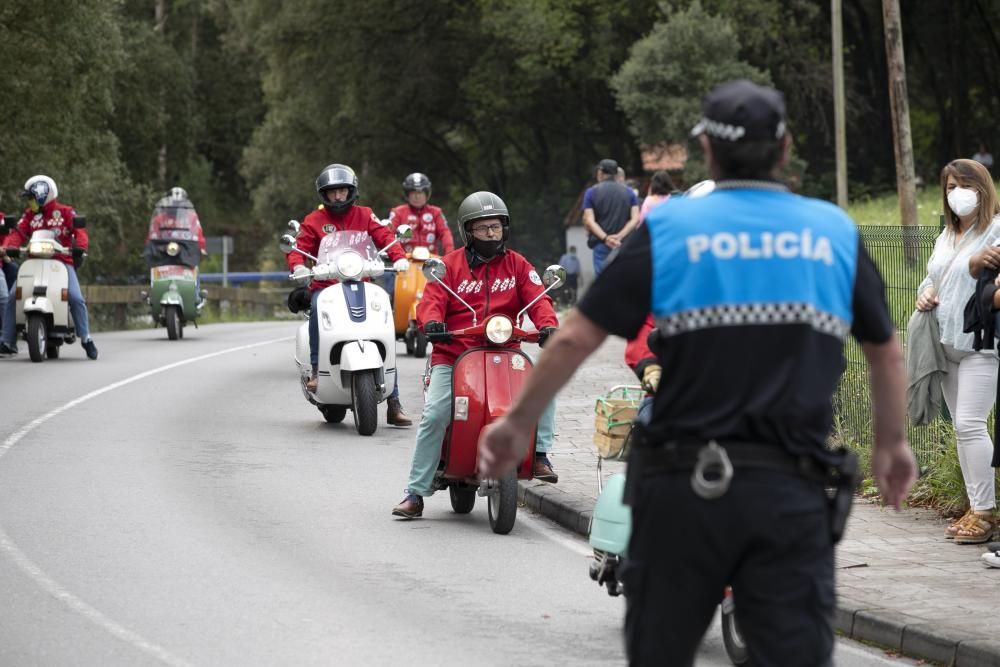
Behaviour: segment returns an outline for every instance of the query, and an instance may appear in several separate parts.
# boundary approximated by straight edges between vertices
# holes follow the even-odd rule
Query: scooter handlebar
[[[477,337],[485,339],[489,342],[486,336],[485,322],[471,327],[438,333],[431,333],[426,335],[429,342],[445,342],[456,337]],[[512,331],[512,335],[507,342],[520,342],[537,343],[539,335],[538,331],[530,330],[525,330],[515,326]]]

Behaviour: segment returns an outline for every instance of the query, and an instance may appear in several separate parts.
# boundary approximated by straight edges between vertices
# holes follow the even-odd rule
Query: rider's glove
[[[74,267],[79,269],[83,265],[86,254],[85,250],[81,248],[73,248],[72,252]]]
[[[393,267],[394,271],[399,272],[406,272],[409,267],[409,262],[406,258],[402,258],[397,260],[393,263]]]
[[[642,386],[648,393],[652,394],[656,393],[662,372],[662,367],[658,364],[649,364],[643,372],[642,381]]]
[[[301,285],[308,284],[311,278],[311,271],[304,265],[300,264],[295,267],[292,274],[292,280]]]
[[[557,327],[553,327],[544,327],[539,330],[538,343],[539,347],[544,347],[545,344],[548,338],[557,331]]]
[[[425,324],[424,328],[424,332],[429,335],[432,334],[442,334],[447,332],[447,327],[445,323],[437,321],[430,321]]]

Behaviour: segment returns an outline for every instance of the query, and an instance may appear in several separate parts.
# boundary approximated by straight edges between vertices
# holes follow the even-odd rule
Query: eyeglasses
[[[488,233],[493,234],[502,234],[503,226],[500,222],[495,224],[485,225],[471,228],[472,233],[479,236],[484,236]]]

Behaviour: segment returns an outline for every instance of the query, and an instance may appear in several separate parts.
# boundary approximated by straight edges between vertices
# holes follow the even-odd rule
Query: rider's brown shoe
[[[306,381],[305,386],[306,390],[311,393],[316,393],[318,386],[318,377],[314,374]]]
[[[557,483],[559,478],[552,468],[550,463],[546,457],[535,457],[533,468],[533,475],[534,479],[551,483]]]
[[[405,519],[412,519],[422,517],[423,501],[422,497],[414,494],[408,494],[404,500],[397,505],[392,511],[392,515],[398,517]]]
[[[408,426],[412,425],[412,421],[404,412],[398,397],[394,397],[390,396],[387,400],[387,424],[397,426]]]

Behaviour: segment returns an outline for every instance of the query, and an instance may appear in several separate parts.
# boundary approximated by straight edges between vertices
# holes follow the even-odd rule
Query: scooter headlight
[[[29,242],[28,252],[31,257],[44,258],[52,258],[55,254],[55,243],[51,240],[33,240]]]
[[[487,321],[485,327],[485,332],[488,340],[493,343],[498,344],[502,344],[508,342],[511,338],[513,334],[513,326],[511,320],[504,316],[494,316]]]
[[[411,253],[411,259],[418,261],[424,261],[430,258],[430,252],[428,248],[422,246],[418,246],[413,249]]]
[[[180,250],[180,247],[178,243],[171,241],[166,247],[166,252],[169,256],[174,257],[178,255]]]
[[[337,270],[345,280],[352,280],[358,278],[361,274],[365,265],[365,261],[359,253],[352,251],[346,251],[337,258]]]

